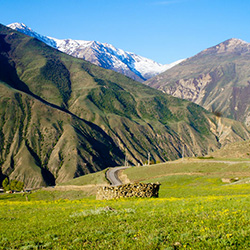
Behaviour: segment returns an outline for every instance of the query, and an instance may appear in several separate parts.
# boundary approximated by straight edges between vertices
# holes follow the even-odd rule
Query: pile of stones
[[[231,183],[239,181],[239,178],[223,178],[221,179],[223,183]]]
[[[100,187],[97,191],[96,199],[99,200],[106,200],[122,198],[133,197],[144,197],[142,198],[149,197],[158,197],[158,196],[160,185],[159,183],[146,183],[148,184],[142,183],[135,183],[133,184],[126,184],[118,186],[108,186]]]

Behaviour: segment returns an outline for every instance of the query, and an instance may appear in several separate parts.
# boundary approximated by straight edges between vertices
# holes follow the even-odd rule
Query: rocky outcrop
[[[133,197],[140,197],[144,198],[149,197],[158,197],[159,187],[160,189],[160,184],[158,183],[147,183],[149,184],[141,183],[138,183],[134,184],[128,184],[117,186],[108,186],[100,187],[97,191],[96,199],[99,200],[106,200],[122,198]]]
[[[224,183],[233,183],[239,181],[239,178],[235,177],[237,178],[223,178],[220,180]]]
[[[206,89],[207,85],[211,83],[212,79],[212,77],[208,74],[202,74],[196,78],[186,79],[188,80],[182,79],[178,80],[175,85],[171,86],[167,89],[163,89],[163,93],[164,92],[173,96],[188,100],[200,105],[201,104],[206,93]]]

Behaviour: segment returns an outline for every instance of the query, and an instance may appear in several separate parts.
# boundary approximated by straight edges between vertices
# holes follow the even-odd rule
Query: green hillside
[[[49,47],[37,40],[19,33],[0,25],[0,108],[1,113],[0,128],[1,149],[0,147],[1,180],[6,176],[23,181],[27,187],[34,187],[57,184],[88,173],[92,173],[112,166],[123,165],[126,151],[130,164],[138,165],[146,161],[149,151],[153,161],[165,161],[180,158],[184,146],[186,156],[205,155],[210,149],[214,150],[230,142],[249,139],[249,132],[241,123],[231,120],[217,117],[192,103],[172,97],[128,78],[120,74],[93,65],[85,61],[71,57]]]

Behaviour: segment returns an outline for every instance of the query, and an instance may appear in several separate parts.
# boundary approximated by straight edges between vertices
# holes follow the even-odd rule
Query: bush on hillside
[[[2,183],[2,188],[3,186],[4,191],[15,190],[15,191],[19,191],[23,190],[24,184],[24,183],[20,181],[14,180],[9,181],[7,177],[6,177]]]

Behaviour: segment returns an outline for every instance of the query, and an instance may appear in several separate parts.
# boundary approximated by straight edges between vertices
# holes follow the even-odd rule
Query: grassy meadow
[[[250,163],[243,161],[236,163],[230,163],[201,160],[178,161],[168,164],[162,164],[126,169],[125,173],[132,181],[157,182],[161,183],[159,198],[149,198],[143,199],[137,198],[106,201],[97,201],[94,196],[82,191],[53,191],[39,190],[30,194],[0,194],[0,249],[170,249],[250,249],[250,186],[247,182],[250,176]],[[239,184],[233,183],[223,183],[221,178],[234,178],[239,177]],[[104,181],[98,173],[97,178]],[[91,180],[95,183],[92,175]]]

